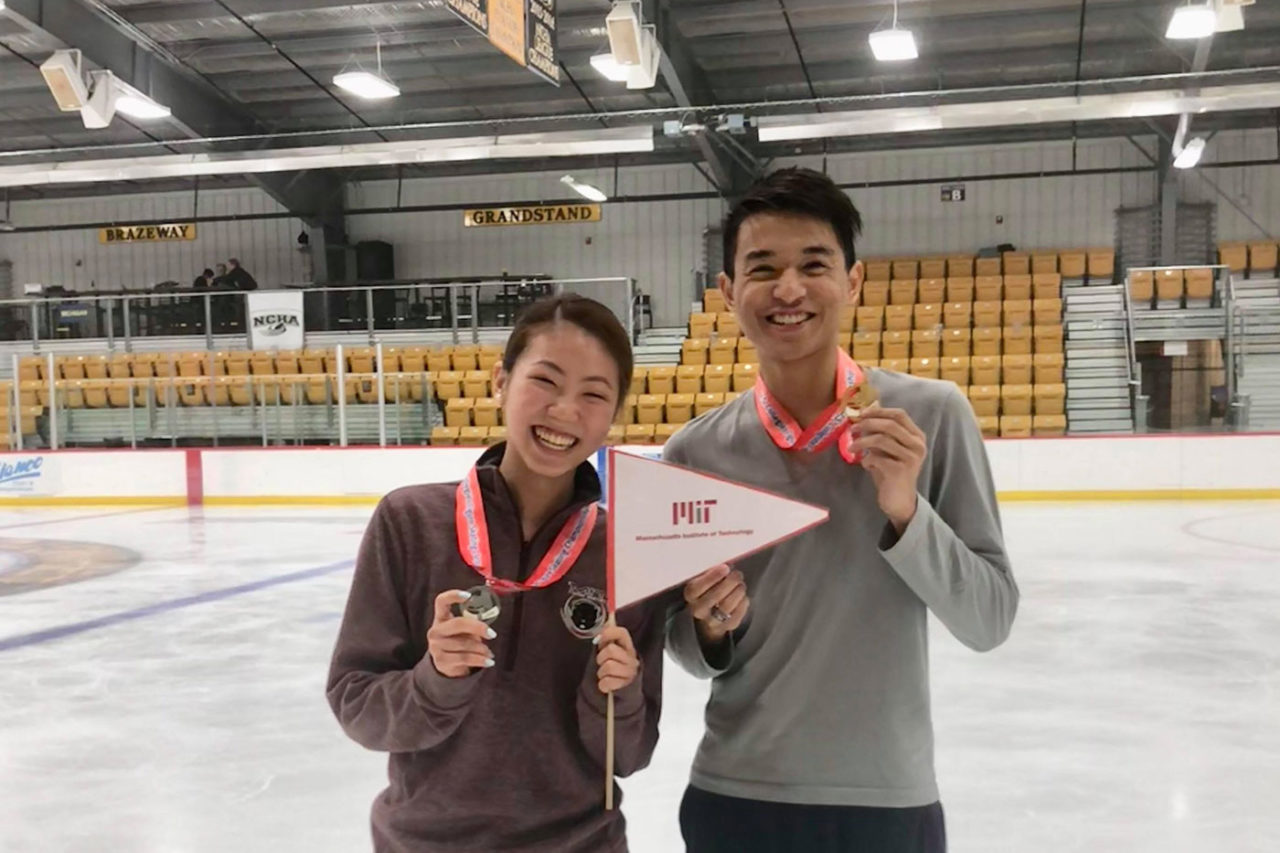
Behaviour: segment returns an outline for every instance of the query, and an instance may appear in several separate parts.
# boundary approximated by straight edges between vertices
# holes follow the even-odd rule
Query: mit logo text
[[[711,508],[717,505],[717,500],[697,500],[693,501],[681,501],[673,502],[671,506],[673,527],[682,523],[691,524],[705,524],[711,522]]]

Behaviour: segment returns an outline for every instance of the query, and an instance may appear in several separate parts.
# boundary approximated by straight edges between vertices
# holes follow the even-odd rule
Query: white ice
[[[367,817],[370,802],[383,783],[384,760],[344,738],[323,699],[324,677],[351,571],[343,568],[221,598],[194,601],[56,639],[4,649],[4,640],[341,562],[353,556],[368,510],[104,510],[0,511],[0,575],[53,540],[104,543],[138,551],[142,561],[121,573],[0,598],[0,850],[4,853],[345,853],[369,849]],[[1012,505],[1003,516],[1023,602],[1012,637],[1004,647],[984,656],[967,651],[935,625],[932,659],[938,770],[953,853],[1143,853],[1231,853],[1280,849],[1280,504]],[[669,665],[661,744],[651,768],[624,784],[633,852],[681,851],[676,813],[700,730],[705,688]]]

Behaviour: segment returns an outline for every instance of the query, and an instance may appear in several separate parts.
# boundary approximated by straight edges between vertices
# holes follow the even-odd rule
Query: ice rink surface
[[[345,853],[368,849],[369,803],[384,784],[384,760],[344,738],[323,699],[324,678],[367,509],[113,510],[0,511],[0,851],[6,853]],[[932,662],[938,770],[953,853],[1239,853],[1280,849],[1280,503],[1006,505],[1003,518],[1023,601],[1011,640],[993,654],[972,654],[934,624]],[[634,853],[681,851],[676,811],[699,735],[706,689],[669,665],[661,744],[651,768],[623,784]]]

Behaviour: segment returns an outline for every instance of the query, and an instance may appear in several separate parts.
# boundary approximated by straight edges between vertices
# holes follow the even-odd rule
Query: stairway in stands
[[[1236,298],[1234,339],[1236,352],[1236,394],[1248,397],[1247,430],[1280,430],[1280,279],[1237,279],[1234,283]]]
[[[1066,409],[1069,433],[1102,433],[1133,432],[1124,285],[1101,285],[1065,284],[1064,289],[1065,375],[1067,390]]]

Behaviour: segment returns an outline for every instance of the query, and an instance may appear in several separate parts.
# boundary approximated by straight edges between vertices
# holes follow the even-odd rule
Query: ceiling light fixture
[[[1210,3],[1189,3],[1176,9],[1170,20],[1166,33],[1166,38],[1179,40],[1200,39],[1213,35],[1217,25],[1217,14]]]
[[[590,59],[590,63],[597,72],[607,79],[613,82],[626,82],[629,77],[629,69],[617,62],[611,52],[606,52],[594,55]]]
[[[85,127],[91,129],[101,129],[109,126],[117,112],[138,120],[154,120],[171,116],[171,109],[155,100],[119,78],[112,71],[94,71],[90,73],[92,93],[80,112]]]
[[[634,0],[616,0],[605,21],[611,52],[617,62],[625,66],[631,66],[640,63],[644,51],[643,38],[644,28],[639,3]]]
[[[357,61],[357,70],[348,71],[344,69],[332,78],[333,84],[350,93],[362,98],[372,100],[389,99],[400,95],[400,89],[383,73],[380,42],[377,42],[377,73],[369,72],[362,69]]]
[[[869,37],[870,46],[876,59],[880,61],[900,61],[916,59],[919,54],[912,30],[898,27],[898,1],[894,0],[892,25],[889,29],[872,32]]]
[[[1176,154],[1173,164],[1174,168],[1183,169],[1194,168],[1199,162],[1206,147],[1206,140],[1201,137],[1194,137]]]
[[[604,202],[608,200],[607,194],[595,186],[587,183],[577,181],[572,175],[565,175],[560,179],[563,184],[568,186],[584,198],[594,202]]]
[[[40,67],[41,73],[60,110],[69,112],[81,110],[89,100],[89,91],[83,76],[81,51],[77,50],[57,50]]]

